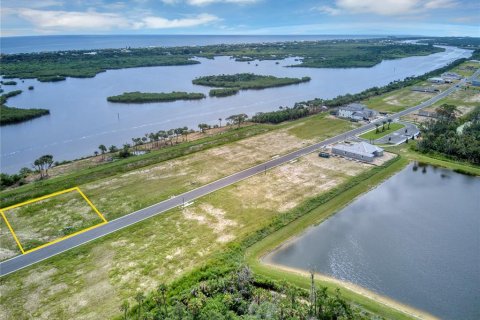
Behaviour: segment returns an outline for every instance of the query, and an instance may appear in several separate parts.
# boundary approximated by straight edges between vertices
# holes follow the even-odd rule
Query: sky
[[[480,37],[480,1],[476,0],[309,0],[302,1],[282,0],[136,0],[129,1],[112,0],[1,0],[1,36],[49,35],[74,34],[230,34],[253,35],[327,34],[334,35],[417,35],[440,36],[469,36]]]

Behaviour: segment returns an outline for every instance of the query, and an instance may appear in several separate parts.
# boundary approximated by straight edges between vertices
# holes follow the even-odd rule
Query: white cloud
[[[330,15],[337,15],[341,13],[341,10],[333,7],[327,6],[318,6],[320,7],[316,7],[312,8],[312,10],[317,11]]]
[[[216,3],[221,3],[240,4],[252,4],[257,2],[261,0],[185,0],[186,3],[190,5],[197,6],[204,6]],[[162,0],[163,3],[168,4],[175,4],[181,2],[181,0]]]
[[[159,17],[151,16],[152,17],[147,17],[142,20],[143,25],[147,28],[158,29],[175,28],[179,28],[190,27],[207,24],[213,22],[221,20],[214,15],[208,14],[200,14],[191,18],[175,19],[171,19],[171,20]]]
[[[129,16],[116,13],[102,13],[94,11],[86,11],[82,12],[76,11],[67,11],[41,10],[22,8],[17,9],[9,9],[9,14],[13,14],[31,23],[34,27],[43,32],[73,30],[77,31],[88,30],[97,30],[102,31],[114,29],[155,29],[182,28],[199,26],[222,20],[216,16],[209,14],[200,14],[177,19],[169,19],[162,17],[150,15],[133,15]]]
[[[360,13],[371,13],[379,15],[391,16],[400,15],[405,15],[437,9],[449,8],[457,5],[457,2],[453,0],[380,0],[382,1],[374,0],[335,0],[335,7],[322,6],[314,8],[320,11],[332,15],[336,15],[342,13],[351,13],[355,14]]]
[[[118,14],[110,13],[87,12],[69,11],[38,10],[22,8],[17,10],[18,16],[30,22],[38,28],[45,29],[57,28],[78,29],[110,29],[120,27],[127,27],[129,24],[128,20]]]

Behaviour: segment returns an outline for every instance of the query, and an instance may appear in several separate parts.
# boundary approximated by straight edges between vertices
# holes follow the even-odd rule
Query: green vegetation
[[[353,307],[342,298],[339,292],[333,294],[323,287],[319,287],[312,283],[310,292],[306,290],[302,290],[285,282],[281,283],[274,282],[254,275],[248,267],[238,265],[237,269],[225,273],[220,270],[213,270],[199,283],[188,284],[183,282],[179,285],[175,284],[170,287],[163,284],[159,285],[156,291],[147,297],[141,292],[135,296],[136,305],[131,309],[127,300],[119,307],[124,314],[123,319],[127,319],[127,315],[133,318],[150,317],[156,319],[200,320],[223,319],[316,319],[320,320],[343,319],[368,319],[371,318],[361,313],[358,309]],[[217,277],[212,277],[217,273]]]
[[[350,94],[342,95],[332,99],[324,100],[319,98],[305,102],[299,102],[297,105],[305,104],[315,106],[325,105],[331,107],[345,105],[349,103],[356,102],[369,99],[395,90],[404,88],[408,86],[414,85],[431,77],[440,75],[442,73],[450,70],[453,68],[458,66],[467,61],[467,59],[458,59],[448,65],[416,77],[408,77],[401,81],[394,81],[387,85],[382,87],[373,87],[365,90],[357,94]],[[404,107],[394,110],[399,111],[404,109],[407,107]]]
[[[12,227],[15,231],[20,242],[24,250],[26,251],[68,235],[103,222],[103,221],[94,211],[78,192],[73,191],[43,200],[18,207],[13,209],[5,210],[5,214]]]
[[[5,85],[17,85],[17,82],[15,81],[0,81],[0,84]]]
[[[310,77],[296,78],[280,78],[272,76],[257,75],[250,73],[239,73],[241,74],[227,75],[221,75],[205,76],[194,79],[192,82],[194,84],[213,87],[221,87],[239,89],[245,90],[246,89],[264,89],[266,88],[283,86],[301,83],[310,81]]]
[[[17,203],[76,186],[100,179],[127,172],[161,162],[229,143],[248,137],[267,132],[276,128],[269,126],[258,125],[256,126],[244,127],[226,132],[221,135],[217,135],[173,146],[169,148],[165,148],[142,155],[128,158],[88,168],[62,176],[56,177],[46,180],[42,180],[10,190],[5,191],[0,194],[0,207],[5,207]]]
[[[379,129],[378,127],[374,130],[372,130],[361,135],[359,137],[363,139],[370,140],[375,140],[380,138],[386,135],[396,131],[404,127],[404,125],[399,123],[388,123],[387,127],[386,128],[384,124],[382,129]]]
[[[423,43],[431,45],[439,45],[454,46],[463,48],[468,49],[480,49],[480,38],[476,37],[437,37],[429,39],[419,39],[418,43]]]
[[[290,108],[286,107],[276,111],[268,112],[260,112],[253,116],[251,120],[257,123],[280,123],[285,121],[298,119],[306,116],[309,114],[309,110],[302,106],[295,106],[294,108]]]
[[[307,277],[298,282],[298,276],[289,276],[297,279],[289,284],[284,280],[291,280],[285,275],[278,276],[278,272],[259,268],[257,260],[259,243],[264,239],[279,232],[285,235],[285,228],[289,228],[289,236],[293,235],[291,225],[298,227],[298,221],[314,218],[318,223],[351,201],[351,197],[341,197],[345,192],[358,193],[367,190],[404,166],[407,161],[400,161],[396,158],[383,166],[374,168],[349,180],[336,188],[308,200],[291,210],[274,218],[268,223],[243,239],[230,244],[224,252],[218,254],[204,266],[195,269],[187,275],[174,282],[168,288],[161,284],[158,290],[148,295],[142,294],[141,299],[136,299],[137,305],[126,311],[133,315],[146,314],[163,317],[170,313],[175,319],[174,311],[179,309],[188,320],[188,315],[193,313],[197,319],[237,319],[238,315],[251,316],[261,316],[258,311],[273,312],[268,318],[278,318],[282,311],[285,317],[289,314],[294,318],[313,316],[317,319],[333,319],[321,313],[316,313],[316,304],[324,305],[324,312],[333,312],[329,307],[327,301],[341,302],[336,309],[341,319],[371,319],[380,316],[398,319],[410,319],[406,315],[383,305],[378,304],[356,293],[327,284],[331,288],[339,289],[335,295],[328,294],[328,287],[318,287],[319,281],[312,283]],[[268,299],[267,291],[282,293],[288,300],[289,304],[282,304],[282,298],[276,303]],[[248,268],[242,267],[245,263],[245,253],[247,253],[247,261],[259,274],[253,275]],[[313,289],[321,300],[309,299],[309,293]],[[258,298],[254,301],[251,300],[250,290],[255,289]],[[339,297],[340,291],[349,297],[350,304]],[[227,279],[232,279],[238,284],[232,288]],[[246,278],[257,285],[250,287],[247,283]],[[326,213],[323,208],[329,205],[331,209]],[[303,302],[297,303],[296,297],[302,298]],[[252,248],[256,248],[256,254],[252,254]],[[335,206],[331,206],[331,201],[337,202]],[[238,285],[244,289],[236,291]],[[310,225],[303,223],[304,229]],[[233,300],[235,304],[229,304]],[[334,318],[334,314],[329,315]]]
[[[5,104],[9,98],[20,94],[23,92],[20,90],[16,90],[0,95],[0,125],[4,125],[17,123],[30,120],[44,115],[49,114],[49,110],[45,109],[36,109],[34,108],[30,109],[26,109],[11,107],[6,106]]]
[[[192,59],[196,57],[233,56],[238,60],[249,61],[254,59],[265,60],[275,60],[290,57],[303,57],[302,62],[295,66],[308,67],[366,67],[375,65],[386,59],[393,59],[415,55],[427,55],[444,50],[437,47],[395,43],[389,40],[381,39],[369,40],[348,40],[296,42],[218,45],[191,47],[166,47],[131,49],[108,49],[92,51],[72,51],[14,54],[1,55],[0,73],[6,77],[15,78],[36,78],[40,81],[60,81],[68,77],[93,77],[98,73],[113,69],[156,66],[187,65],[201,63]]]
[[[205,95],[202,93],[196,93],[178,92],[174,91],[169,93],[144,93],[136,91],[137,92],[126,92],[120,95],[111,96],[106,99],[110,102],[121,103],[139,103],[162,102],[167,102],[179,100],[196,100],[205,98]]]
[[[478,105],[474,111],[463,118],[458,119],[456,116],[457,107],[453,105],[445,104],[437,108],[438,119],[427,122],[421,127],[422,138],[417,144],[418,150],[423,153],[439,153],[453,159],[467,161],[476,165],[480,164],[480,108]],[[468,125],[463,126],[462,133],[456,129],[468,122]]]
[[[235,95],[239,92],[239,89],[237,88],[222,88],[220,89],[211,89],[209,92],[209,96],[214,97],[224,97],[228,96]]]
[[[355,123],[348,121],[336,118],[327,118],[325,113],[306,118],[303,122],[293,126],[287,131],[291,134],[301,139],[320,141],[334,136],[346,131],[351,130],[358,126],[358,123]]]

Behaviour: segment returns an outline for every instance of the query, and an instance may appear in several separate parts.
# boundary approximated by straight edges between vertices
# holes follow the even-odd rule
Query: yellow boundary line
[[[18,246],[23,254],[26,254],[56,243],[85,232],[93,229],[105,224],[108,222],[102,214],[98,210],[88,198],[80,189],[79,187],[74,187],[61,191],[57,192],[37,198],[33,199],[17,204],[4,208],[0,208],[0,213],[2,217],[6,223]],[[25,205],[47,199],[56,196],[67,193],[71,192],[76,190],[94,211],[102,220],[103,222],[73,233],[54,240],[26,251],[24,249],[16,235],[5,214],[5,211],[9,210]]]
[[[14,238],[22,253],[23,254],[25,254],[25,252],[13,229],[7,219],[3,211],[1,210],[0,209],[0,214],[1,214],[9,229]]]

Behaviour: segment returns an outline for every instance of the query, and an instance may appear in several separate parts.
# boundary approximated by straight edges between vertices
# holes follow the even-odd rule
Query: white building
[[[358,142],[360,143],[343,144],[339,144],[332,147],[332,153],[338,155],[359,160],[367,162],[372,162],[375,157],[379,157],[383,156],[383,149],[371,144],[364,142]]]
[[[345,106],[340,107],[338,111],[338,116],[342,118],[346,118],[355,120],[359,121],[364,119],[368,119],[376,116],[378,113],[375,111],[367,108],[365,105],[357,103],[352,103]]]
[[[443,78],[439,77],[433,77],[426,80],[429,81],[431,83],[441,84],[445,83],[445,80]]]

